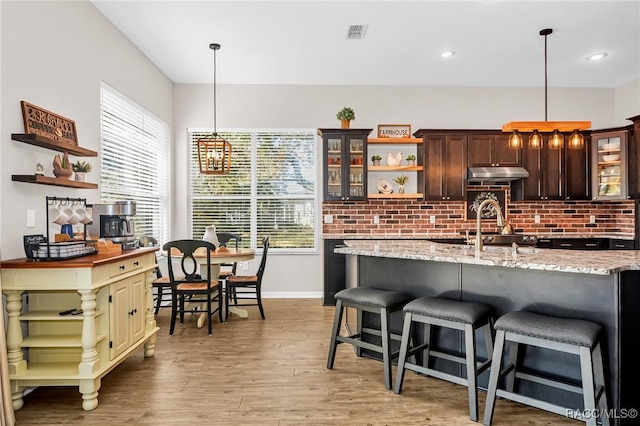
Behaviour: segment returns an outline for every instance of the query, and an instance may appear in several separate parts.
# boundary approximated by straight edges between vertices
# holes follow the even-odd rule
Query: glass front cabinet
[[[367,199],[366,189],[367,185],[367,139],[372,129],[319,129],[318,132],[323,142],[323,179],[324,201],[358,201]]]
[[[627,198],[627,131],[608,131],[610,132],[592,133],[592,162],[593,200],[615,200]]]

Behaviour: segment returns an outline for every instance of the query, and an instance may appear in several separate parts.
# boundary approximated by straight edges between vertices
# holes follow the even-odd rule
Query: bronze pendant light
[[[544,122],[527,121],[525,122],[511,122],[504,124],[502,130],[506,132],[513,132],[509,138],[509,146],[513,149],[518,149],[523,147],[522,137],[520,132],[531,132],[528,142],[529,149],[541,149],[543,146],[543,140],[541,132],[552,133],[549,139],[549,149],[560,149],[564,147],[564,135],[560,132],[573,132],[569,138],[568,147],[572,149],[582,149],[584,146],[584,136],[578,131],[587,129],[591,127],[591,121],[573,121],[551,122],[547,121],[548,105],[547,58],[547,36],[552,34],[553,30],[549,28],[540,31],[539,34],[545,38],[544,53],[544,58],[545,80],[544,86],[545,106],[545,118]]]
[[[211,43],[208,47],[214,51],[213,68],[213,133],[202,138],[197,141],[198,159],[201,174],[211,174],[218,175],[230,173],[232,147],[229,142],[217,133],[216,110],[216,51],[220,49],[221,45],[216,43]]]

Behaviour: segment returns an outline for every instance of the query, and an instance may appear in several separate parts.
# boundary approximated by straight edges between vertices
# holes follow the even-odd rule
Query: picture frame
[[[477,220],[477,210],[480,204],[485,200],[489,198],[493,199],[497,201],[502,210],[503,216],[506,220],[507,217],[506,190],[500,190],[488,189],[486,190],[467,190],[465,208],[467,220]],[[495,209],[485,209],[481,216],[481,220],[495,220],[497,216]]]
[[[378,138],[411,138],[411,124],[378,124]]]

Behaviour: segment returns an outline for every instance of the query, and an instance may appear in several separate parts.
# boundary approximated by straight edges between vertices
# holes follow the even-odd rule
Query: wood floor
[[[196,329],[195,317],[188,315],[183,326],[177,325],[174,336],[168,336],[170,311],[164,308],[158,316],[159,334],[154,358],[144,358],[141,349],[103,379],[97,409],[86,413],[81,408],[81,396],[75,387],[38,388],[25,397],[24,407],[16,413],[17,425],[125,425],[138,424],[161,425],[444,425],[479,425],[469,420],[466,387],[407,372],[402,394],[398,395],[384,388],[381,363],[367,358],[357,358],[349,345],[339,345],[334,370],[326,370],[326,359],[334,307],[322,307],[320,299],[267,299],[265,303],[266,321],[260,320],[257,309],[249,308],[249,319],[232,318],[223,325],[215,323],[212,337],[204,329]],[[504,400],[498,400],[493,425],[577,425],[583,423]],[[480,392],[480,415],[484,412],[484,393]]]

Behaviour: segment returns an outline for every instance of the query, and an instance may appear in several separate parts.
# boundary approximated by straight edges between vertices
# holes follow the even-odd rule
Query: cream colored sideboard
[[[81,408],[92,411],[98,404],[98,392],[103,377],[144,344],[144,357],[154,356],[157,328],[153,313],[152,282],[156,261],[154,248],[142,248],[115,255],[94,255],[68,260],[47,262],[22,259],[2,261],[0,270],[2,275],[2,291],[6,295],[7,323],[7,346],[13,406],[16,410],[23,407],[23,392],[25,388],[40,386],[78,386],[83,399]],[[82,309],[82,315],[62,315],[58,313],[74,308]]]

